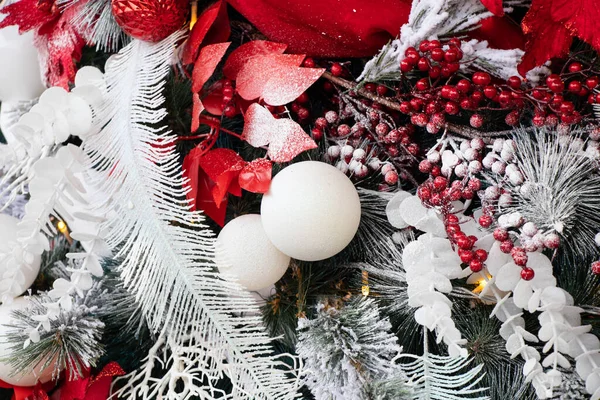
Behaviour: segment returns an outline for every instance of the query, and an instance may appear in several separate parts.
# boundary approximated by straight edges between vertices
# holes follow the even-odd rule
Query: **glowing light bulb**
[[[63,233],[63,234],[67,232],[67,226],[64,221],[62,221],[62,220],[58,222],[56,226],[59,231],[59,232]]]

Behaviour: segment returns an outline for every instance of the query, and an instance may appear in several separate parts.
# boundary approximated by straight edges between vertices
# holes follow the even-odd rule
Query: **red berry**
[[[474,91],[471,95],[471,100],[474,102],[474,106],[475,105],[483,100],[484,98],[483,92],[479,91]]]
[[[430,47],[430,42],[427,40],[423,40],[419,45],[419,50],[423,53],[429,51]]]
[[[314,68],[316,64],[315,63],[314,59],[310,58],[306,58],[303,63],[302,66],[308,68]]]
[[[316,127],[311,130],[312,136],[315,141],[318,141],[322,139],[323,137],[323,131],[320,129]]]
[[[516,76],[511,76],[507,81],[508,86],[514,89],[519,89],[521,86],[522,82],[520,77]]]
[[[560,107],[560,111],[564,114],[571,114],[574,110],[575,109],[573,103],[568,101],[566,101],[562,103]]]
[[[493,219],[490,215],[484,214],[482,215],[481,215],[479,219],[479,223],[482,227],[487,228],[493,223]]]
[[[560,77],[560,76],[556,74],[551,74],[553,75],[548,76],[546,82],[548,88],[554,92],[562,92],[564,89],[564,83]]]
[[[594,89],[598,84],[599,82],[599,78],[596,76],[591,77],[587,78],[586,82],[586,86],[590,89]]]
[[[441,74],[441,68],[438,66],[432,66],[429,71],[429,75],[431,79],[438,79]]]
[[[474,258],[474,252],[468,250],[460,249],[459,248],[458,253],[460,258],[463,263],[470,263]]]
[[[545,120],[545,116],[542,114],[537,114],[533,117],[532,121],[535,126],[540,127],[544,126],[546,121]]]
[[[483,262],[477,259],[473,259],[469,264],[470,269],[474,272],[480,272],[483,268]]]
[[[343,68],[341,64],[336,62],[331,65],[331,74],[337,77],[341,76],[343,72]]]
[[[364,89],[369,92],[374,93],[376,89],[376,84],[372,83],[368,83],[364,85]]]
[[[454,115],[458,114],[460,110],[458,104],[452,101],[448,101],[445,105],[444,109],[446,113],[450,115]]]
[[[434,190],[440,191],[447,187],[447,184],[448,182],[446,178],[442,176],[437,176],[439,177],[434,178],[433,182]]]
[[[582,87],[582,85],[580,81],[574,80],[569,83],[568,88],[569,92],[574,93],[578,93],[581,91]]]
[[[596,261],[591,264],[592,273],[596,275],[600,275],[600,261]]]
[[[428,120],[427,115],[423,113],[418,113],[420,114],[413,114],[411,117],[411,123],[417,126],[424,127],[426,126],[429,121]]]
[[[480,128],[483,124],[484,121],[482,116],[479,114],[473,114],[470,119],[470,125],[474,128]]]
[[[422,78],[416,82],[415,87],[418,91],[424,91],[429,89],[430,88],[429,79],[427,78]]]
[[[396,171],[389,171],[385,174],[384,178],[385,182],[390,185],[395,185],[398,181],[398,175]]]
[[[423,201],[428,201],[431,197],[431,193],[430,189],[424,186],[420,186],[417,191],[417,194],[419,198]]]
[[[512,99],[512,97],[511,92],[507,91],[503,91],[499,94],[498,99],[498,101],[503,105],[507,105]]]
[[[468,183],[469,190],[470,189],[474,191],[479,191],[481,188],[481,181],[477,178],[471,178]]]
[[[487,97],[489,99],[493,99],[497,94],[497,90],[495,87],[491,86],[486,86],[483,92],[486,98]]]
[[[461,79],[456,85],[457,89],[462,93],[466,93],[465,94],[469,92],[471,88],[471,82],[467,79]]]
[[[434,61],[438,61],[439,62],[443,60],[444,59],[445,51],[438,47],[431,49],[431,57]]]
[[[425,112],[430,115],[438,112],[441,111],[441,106],[439,102],[435,101],[431,101],[426,105]]]
[[[473,190],[469,188],[466,188],[462,190],[461,195],[465,200],[469,200],[474,198],[474,192]]]
[[[488,85],[491,81],[491,77],[488,73],[484,72],[475,72],[477,73],[473,74],[472,81],[477,85],[483,86]]]
[[[316,119],[315,124],[316,127],[322,129],[326,128],[328,124],[327,120],[323,117],[320,117]]]
[[[300,107],[297,114],[299,119],[304,120],[308,119],[310,116],[310,111],[307,109],[303,107]]]
[[[418,98],[412,98],[414,99],[410,100],[411,109],[414,111],[419,111],[423,108],[424,102],[422,99]]]
[[[483,262],[487,260],[488,254],[488,253],[486,250],[482,249],[477,249],[476,251],[475,249],[475,254],[476,258]]]
[[[406,59],[405,59],[400,62],[400,69],[402,73],[406,73],[411,72],[414,66]]]
[[[404,101],[400,103],[400,111],[405,114],[409,114],[411,111],[411,106],[409,101]]]
[[[448,223],[452,223],[455,224],[459,222],[459,218],[455,215],[453,214],[449,214],[447,217],[447,219]]]
[[[464,235],[465,234],[461,232],[460,227],[457,223],[451,223],[453,224],[448,224],[446,227],[446,232],[447,232],[449,236],[453,237],[455,235],[460,233],[460,234]]]
[[[459,248],[465,250],[471,250],[473,246],[473,244],[469,238],[467,237],[461,237],[457,239],[456,243]]]
[[[461,46],[461,40],[455,37],[453,38],[451,38],[448,43],[449,45],[454,46],[458,48],[462,47]]]
[[[556,234],[552,233],[547,235],[544,239],[544,246],[550,249],[555,249],[559,247],[560,243],[560,237]]]
[[[301,104],[305,104],[309,102],[310,99],[307,93],[305,92],[304,91],[296,100],[297,102]]]
[[[570,72],[580,72],[582,69],[582,64],[578,62],[574,62],[570,64],[568,68]]]
[[[451,100],[458,100],[460,97],[460,93],[456,87],[449,87],[448,89],[446,98],[450,99]]]
[[[409,153],[414,156],[417,156],[419,152],[420,148],[419,147],[416,143],[410,143],[406,148]]]
[[[455,48],[451,48],[446,51],[445,52],[444,56],[444,60],[448,62],[454,62],[459,60],[460,58],[460,54],[458,49]]]
[[[376,90],[377,94],[381,95],[379,96],[384,96],[387,94],[388,90],[388,88],[384,85],[377,85]]]
[[[500,245],[500,249],[503,253],[507,254],[511,253],[512,250],[514,246],[514,243],[510,240],[504,240],[506,241],[502,241]]]
[[[431,162],[425,159],[426,160],[422,160],[419,164],[419,171],[423,173],[429,173],[431,170],[433,166]]]
[[[533,269],[529,268],[530,267],[526,267],[521,270],[521,278],[526,281],[529,281],[533,279],[535,274]]]
[[[508,231],[502,228],[496,228],[493,233],[493,236],[496,241],[498,241],[503,242],[508,240],[509,236]]]
[[[468,110],[473,108],[473,102],[468,98],[463,98],[460,103],[460,107],[463,109]],[[457,111],[458,113],[458,110]]]
[[[417,68],[421,71],[428,71],[430,68],[430,63],[428,59],[424,57],[421,57],[418,62],[417,64]]]
[[[441,47],[441,42],[438,40],[430,40],[429,45],[430,49],[439,48]]]

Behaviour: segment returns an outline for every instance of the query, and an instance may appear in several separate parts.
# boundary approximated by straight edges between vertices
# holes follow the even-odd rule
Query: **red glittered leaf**
[[[524,77],[529,70],[535,67],[543,64],[554,57],[562,57],[567,55],[573,39],[571,34],[563,24],[553,21],[552,17],[551,4],[546,0],[534,0],[530,9],[522,21],[522,27],[523,31],[526,36],[525,53],[518,67],[519,73]]]
[[[229,79],[236,80],[238,74],[242,68],[247,63],[249,59],[256,56],[272,54],[282,54],[288,46],[286,44],[267,41],[255,40],[256,41],[251,41],[237,48],[228,58],[224,66],[223,71],[224,75]]]
[[[47,49],[47,53],[42,59],[45,66],[45,76],[50,86],[60,86],[68,90],[69,88],[69,83],[74,81],[76,70],[76,64],[81,58],[85,41],[80,35],[72,22],[83,3],[66,8],[58,21],[43,35],[37,35],[38,46]]]
[[[208,93],[202,99],[202,103],[208,113],[218,116],[222,115],[223,111],[223,84],[221,81],[217,81],[210,86],[205,92]]]
[[[229,41],[224,43],[214,44],[203,47],[195,63],[192,75],[192,92],[200,92],[205,83],[209,80],[220,61],[231,43]]]
[[[193,101],[192,116],[191,132],[194,132],[199,128],[200,124],[199,118],[201,113],[204,109],[204,105],[202,101],[201,101],[198,93],[193,93],[192,96]]]
[[[304,59],[304,55],[271,54],[264,56],[257,56],[249,59],[241,69],[237,77],[236,84],[236,89],[242,98],[249,100],[253,100],[262,96],[266,86],[271,78],[276,74],[281,74],[288,69],[296,67],[300,65]]]
[[[493,14],[500,17],[504,16],[503,0],[481,0],[481,3]]]
[[[255,193],[266,193],[269,189],[272,176],[272,162],[266,159],[255,159],[246,165],[241,171],[239,175],[239,185],[246,190]]]
[[[38,0],[21,0],[6,6],[1,9],[1,14],[8,14],[0,23],[0,29],[8,26],[15,25],[19,25],[19,32],[23,33],[30,30],[38,28],[58,17],[58,8],[44,7],[38,7]]]
[[[307,135],[299,124],[292,120],[286,118],[278,119],[274,118],[268,110],[257,103],[253,103],[248,109],[245,115],[245,122],[243,136],[248,143],[255,147],[269,146],[267,154],[272,161],[279,162],[289,162],[296,156],[304,151],[311,149],[316,148],[317,144]]]
[[[304,92],[315,82],[319,79],[325,70],[317,68],[311,68],[292,67],[288,68],[283,68],[276,70],[266,84],[262,93],[262,97],[265,103],[274,106],[284,105],[293,101]]]
[[[227,15],[226,5],[224,1],[218,1],[206,9],[199,17],[192,30],[189,38],[185,46],[182,59],[185,65],[193,63],[200,47],[204,42],[215,43],[225,41],[229,36],[230,32],[229,21]]]
[[[243,159],[238,154],[232,150],[224,148],[218,148],[210,151],[200,158],[199,163],[200,167],[216,185],[212,189],[212,193],[213,199],[218,208],[221,206],[227,192],[240,196],[242,191],[237,184],[237,178],[245,163]],[[230,185],[236,180],[233,186]]]
[[[220,206],[215,203],[212,193],[216,184],[208,176],[204,171],[200,170],[197,183],[198,193],[195,200],[196,208],[203,211],[206,215],[222,227],[224,224],[226,214],[227,202],[226,198],[221,202]]]

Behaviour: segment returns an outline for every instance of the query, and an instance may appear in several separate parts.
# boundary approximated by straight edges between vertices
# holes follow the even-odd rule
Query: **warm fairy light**
[[[487,284],[488,283],[487,280],[483,279],[481,279],[478,283],[479,288],[483,289]]]
[[[191,8],[190,31],[191,30],[197,21],[197,1],[192,1]]]
[[[59,232],[63,233],[63,234],[67,232],[67,226],[64,221],[59,221],[56,226],[59,231]]]
[[[362,271],[362,285],[363,283],[361,290],[363,296],[368,296],[370,292],[370,288],[368,282],[368,271]]]

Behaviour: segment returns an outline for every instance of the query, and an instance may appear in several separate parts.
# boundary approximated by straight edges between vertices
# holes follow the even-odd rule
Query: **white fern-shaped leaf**
[[[483,365],[478,365],[473,368],[469,369],[469,365],[472,360],[465,357],[453,357],[436,355],[429,352],[427,342],[427,331],[424,327],[424,355],[418,356],[407,354],[401,354],[396,358],[411,358],[415,360],[401,365],[409,380],[412,390],[411,400],[462,400],[466,399],[477,400],[489,400],[489,396],[485,395],[488,389],[479,385],[485,374],[481,372]]]
[[[295,397],[298,380],[283,373],[284,364],[271,353],[270,340],[262,324],[255,301],[239,285],[221,280],[213,265],[214,240],[212,232],[203,224],[203,215],[190,211],[186,201],[184,181],[174,144],[175,136],[159,125],[166,115],[162,92],[181,33],[177,33],[157,44],[133,41],[107,62],[105,78],[107,89],[106,100],[96,111],[97,132],[84,140],[84,148],[89,155],[94,169],[91,183],[106,197],[97,203],[106,208],[107,221],[105,225],[107,243],[123,259],[120,269],[125,286],[134,293],[150,326],[187,365],[175,367],[193,371],[198,384],[212,385],[226,374],[233,383],[232,396],[237,399],[283,399]],[[135,398],[140,391],[156,390],[159,398],[173,398],[176,385],[168,384],[174,376],[167,376],[159,381],[146,374],[131,390],[118,392],[119,398]]]

